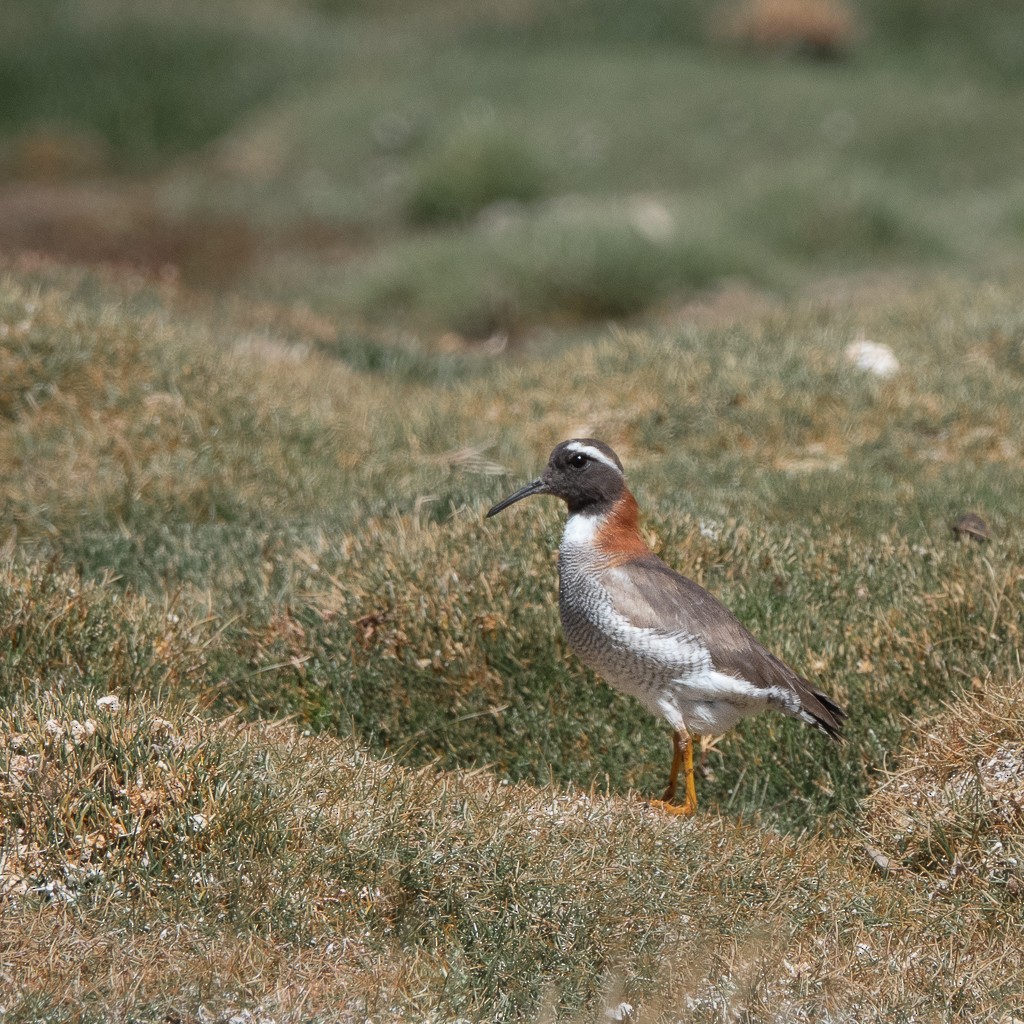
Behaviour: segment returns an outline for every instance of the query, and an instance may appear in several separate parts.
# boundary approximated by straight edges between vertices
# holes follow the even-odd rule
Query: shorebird
[[[673,757],[668,784],[661,798],[650,803],[673,814],[692,814],[698,807],[693,768],[693,737],[726,733],[743,718],[771,709],[804,721],[838,740],[846,714],[830,697],[815,688],[761,644],[723,604],[696,583],[674,571],[650,550],[639,531],[639,506],[627,486],[622,465],[614,451],[601,441],[582,437],[557,444],[542,475],[490,508],[487,518],[531,495],[551,495],[564,500],[569,511],[558,554],[560,619],[569,645],[583,662],[614,687],[637,698],[650,712],[667,720],[673,731]],[[685,799],[681,804],[676,801],[678,775],[684,769]]]

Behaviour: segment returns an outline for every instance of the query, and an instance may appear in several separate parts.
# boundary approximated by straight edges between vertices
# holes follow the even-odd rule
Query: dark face
[[[611,448],[599,441],[590,438],[565,440],[553,450],[546,468],[540,477],[495,505],[487,513],[488,518],[526,497],[537,494],[549,494],[563,499],[567,504],[570,514],[586,511],[598,513],[611,506],[621,493],[625,485],[621,463]]]

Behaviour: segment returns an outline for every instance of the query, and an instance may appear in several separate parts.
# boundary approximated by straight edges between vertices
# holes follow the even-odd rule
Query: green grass
[[[242,5],[209,11],[186,4],[127,12],[103,0],[51,4],[16,4],[0,84],[0,163],[8,174],[44,174],[91,159],[96,143],[114,169],[162,167],[145,203],[124,205],[123,221],[98,225],[99,233],[123,231],[156,267],[178,263],[192,283],[227,284],[255,298],[313,301],[326,316],[402,325],[428,339],[450,331],[477,340],[501,331],[527,335],[543,325],[661,316],[723,281],[741,279],[756,288],[789,295],[823,275],[870,269],[900,274],[941,265],[983,275],[1019,267],[1022,76],[1016,55],[1022,20],[1005,0],[989,0],[966,15],[950,4],[865,4],[857,17],[865,26],[843,61],[785,59],[720,43],[711,29],[718,5],[647,0],[623,17],[617,5],[595,0],[558,6],[514,5],[500,12],[448,3]],[[658,207],[657,244],[628,227],[630,209]],[[565,208],[585,208],[584,224],[565,225]],[[237,240],[218,249],[207,239],[230,231]],[[208,255],[193,268],[187,255],[197,248]]]
[[[6,11],[4,38],[0,43],[0,136],[70,133],[71,144],[83,134],[102,147],[114,168],[149,167],[217,139],[247,112],[281,95],[297,91],[325,68],[329,51],[318,45],[312,27],[270,15],[243,14],[241,5],[222,5],[213,13],[189,2],[140,6],[72,0],[15,0]]]
[[[408,215],[413,222],[422,223],[466,220],[490,205],[499,202],[531,202],[544,195],[547,174],[536,156],[524,146],[515,127],[497,125],[489,118],[460,124],[426,156],[415,173],[407,204]]]
[[[1020,87],[964,67],[905,66],[905,55],[867,49],[842,65],[770,61],[709,48],[613,47],[577,41],[565,47],[504,47],[465,40],[440,42],[447,57],[424,64],[416,56],[421,35],[395,30],[362,87],[348,80],[324,87],[316,101],[266,119],[257,129],[263,146],[284,130],[290,155],[278,172],[254,185],[278,217],[315,216],[331,219],[348,230],[381,238],[336,262],[292,253],[251,269],[255,286],[283,297],[313,292],[320,309],[343,316],[397,316],[427,335],[449,329],[483,337],[501,317],[526,327],[574,313],[579,290],[601,293],[620,279],[635,297],[606,311],[590,303],[587,318],[631,316],[732,277],[784,292],[824,272],[883,266],[891,270],[952,262],[982,271],[1015,259],[1016,237],[1011,227],[1019,202],[1016,118]],[[683,245],[694,257],[680,262],[672,253],[639,259],[614,229],[585,236],[579,248],[595,247],[597,258],[545,262],[560,243],[559,205],[546,201],[510,211],[500,205],[469,221],[410,239],[400,227],[429,153],[444,147],[452,122],[482,115],[497,125],[519,125],[516,145],[547,169],[544,191],[551,196],[580,196],[594,218],[614,225],[628,206],[651,201],[665,208],[674,224],[676,249]],[[480,207],[482,193],[467,153],[462,175],[449,174],[448,210],[469,211]],[[199,173],[194,188],[233,202],[254,194],[241,176],[225,179]],[[564,300],[534,287],[531,270],[535,265],[583,280]],[[380,131],[393,121],[405,126],[402,145],[381,144]],[[323,170],[315,193],[298,178],[310,164]],[[532,230],[494,231],[509,215]],[[371,60],[372,35],[352,61]],[[386,267],[387,288],[375,286]]]
[[[961,871],[952,889],[931,875],[886,877],[872,871],[855,826],[835,837],[785,837],[755,819],[707,813],[690,824],[653,814],[639,803],[563,787],[506,786],[493,772],[409,771],[346,742],[300,736],[291,725],[218,723],[181,700],[139,691],[117,710],[99,708],[76,678],[65,678],[60,689],[27,689],[0,718],[0,796],[5,832],[3,935],[9,983],[7,1013],[13,1020],[163,1019],[169,1012],[228,1017],[243,1011],[292,1021],[336,1012],[403,1021],[424,1016],[511,1019],[551,1012],[587,1021],[625,997],[645,1020],[671,1020],[683,1004],[695,1020],[717,1020],[724,1002],[753,1016],[847,1014],[870,1020],[942,1016],[951,1000],[979,1020],[1019,1007],[1020,904],[1002,872],[995,878]],[[160,648],[159,662],[196,665],[195,623],[172,623],[150,605],[111,597],[109,590],[50,571],[3,576],[5,613],[15,594],[22,644],[37,645],[67,610],[108,630],[130,626]],[[77,635],[74,646],[103,656],[104,641]],[[897,854],[883,825],[872,841]],[[996,697],[997,737],[1010,727]]]
[[[522,334],[539,324],[584,325],[597,319],[636,316],[670,298],[694,295],[729,276],[759,277],[759,270],[717,237],[713,220],[698,226],[693,220],[685,231],[678,209],[653,199],[638,197],[630,202],[553,201],[532,211],[513,206],[491,209],[489,221],[468,237],[455,230],[439,235],[420,236],[389,247],[388,251],[338,282],[329,269],[306,276],[310,299],[325,308],[357,308],[370,323],[445,326],[472,338],[483,338],[500,331]],[[284,264],[286,278],[296,268]]]
[[[26,262],[5,267],[0,301],[0,486],[8,523],[0,588],[2,884],[10,1020],[163,1019],[167,1013],[260,1013],[290,1021],[339,1012],[385,1019],[541,1019],[551,1006],[567,1019],[595,1019],[607,1001],[629,1000],[646,1020],[670,1020],[687,998],[693,1020],[717,1020],[726,1003],[753,1018],[940,1018],[950,999],[977,1020],[1020,1009],[1020,904],[1010,862],[1021,832],[999,787],[991,796],[1003,817],[987,821],[969,765],[1014,757],[1024,566],[1019,522],[1024,382],[1020,288],[936,282],[897,296],[794,306],[654,334],[614,332],[512,357],[436,354],[383,336],[331,333],[309,309],[195,302],[172,290]],[[581,432],[606,437],[623,456],[657,552],[722,597],[764,641],[851,709],[847,742],[838,747],[787,719],[750,720],[708,751],[698,818],[679,822],[650,813],[637,797],[659,792],[669,760],[666,728],[592,677],[567,653],[557,625],[555,553],[562,513],[542,499],[487,522],[483,509],[538,469],[555,440]],[[883,382],[847,365],[843,347],[861,333],[890,343],[905,369]],[[948,524],[968,507],[986,516],[994,538],[986,545],[954,541]],[[953,779],[950,802],[931,795],[934,773]],[[865,843],[903,870],[880,874]],[[116,713],[95,703],[109,693],[122,701]],[[963,741],[931,745],[934,728]],[[945,704],[955,724],[931,726]],[[979,688],[995,704],[976,712]]]

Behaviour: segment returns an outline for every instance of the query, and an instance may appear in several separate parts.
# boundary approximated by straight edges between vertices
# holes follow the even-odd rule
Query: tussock
[[[1015,674],[976,683],[976,689],[921,726],[918,741],[868,801],[866,825],[870,835],[891,855],[941,889],[979,886],[993,899],[1018,901],[1024,889],[1024,702],[1021,677]]]

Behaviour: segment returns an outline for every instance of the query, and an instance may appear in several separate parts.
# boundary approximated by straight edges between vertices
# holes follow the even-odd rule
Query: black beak
[[[548,493],[548,486],[542,479],[538,478],[496,504],[486,513],[486,518],[490,518],[511,505],[531,495]]]

